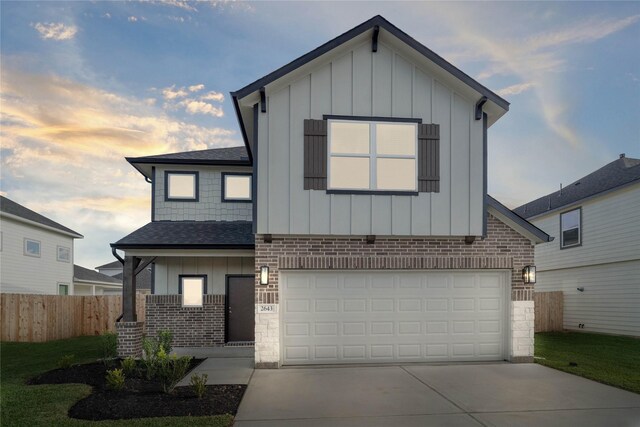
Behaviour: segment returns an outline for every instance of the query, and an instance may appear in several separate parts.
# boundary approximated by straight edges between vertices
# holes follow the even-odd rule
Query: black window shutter
[[[418,188],[419,192],[439,192],[440,171],[439,132],[439,124],[419,124],[418,135]]]
[[[304,190],[325,190],[327,186],[327,120],[320,120],[306,119],[304,122]]]

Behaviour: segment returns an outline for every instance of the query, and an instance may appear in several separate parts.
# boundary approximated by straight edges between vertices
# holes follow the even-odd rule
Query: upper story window
[[[57,246],[57,261],[64,262],[70,262],[71,256],[71,251],[69,247]]]
[[[560,217],[561,243],[560,241],[561,248],[566,248],[581,245],[581,207],[576,209],[562,213]]]
[[[59,283],[58,284],[58,294],[61,295],[69,295],[69,284]]]
[[[223,183],[222,188],[222,198],[223,202],[251,202],[252,198],[252,174],[236,173],[222,173],[222,179]]]
[[[418,192],[417,161],[417,123],[337,120],[328,120],[328,190],[352,190]]]
[[[41,255],[41,242],[33,239],[25,238],[24,241],[24,255],[29,256],[36,257],[40,257]]]
[[[183,296],[182,301],[183,299],[182,305],[186,307],[202,307],[204,294],[206,291],[206,275],[195,275],[191,276],[187,275],[181,275],[179,278],[179,293]]]
[[[180,171],[165,171],[165,201],[198,201],[199,177],[198,172]]]

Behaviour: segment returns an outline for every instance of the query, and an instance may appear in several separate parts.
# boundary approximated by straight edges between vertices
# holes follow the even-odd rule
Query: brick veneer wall
[[[144,322],[116,322],[117,342],[117,352],[119,357],[140,357],[142,354],[142,338],[144,327]]]
[[[437,238],[425,237],[377,237],[374,244],[368,244],[365,237],[272,236],[272,243],[265,243],[262,235],[256,235],[255,250],[256,280],[256,304],[278,304],[278,278],[280,269],[312,269],[316,270],[331,269],[512,269],[511,296],[512,301],[533,301],[533,285],[525,285],[520,274],[524,266],[534,264],[534,246],[530,241],[493,216],[489,214],[487,224],[487,236],[484,240],[478,239],[472,244],[465,244],[464,237]],[[259,266],[268,265],[270,269],[269,285],[263,287],[259,283]]]
[[[209,294],[203,296],[203,307],[182,307],[182,295],[146,295],[146,336],[157,336],[159,330],[168,329],[173,333],[173,345],[177,347],[205,347],[223,345],[225,338],[225,295]]]

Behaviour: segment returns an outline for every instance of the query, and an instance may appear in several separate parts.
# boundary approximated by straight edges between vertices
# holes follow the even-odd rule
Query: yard
[[[554,332],[552,333],[538,333],[535,337],[535,349],[536,363],[597,381],[634,392],[640,394],[640,339],[630,337],[612,336],[597,334],[569,332]]]
[[[93,362],[100,357],[99,337],[81,337],[77,338],[41,343],[0,343],[0,425],[5,426],[72,426],[91,425],[96,423],[68,418],[67,411],[77,401],[89,395],[92,387],[79,384],[55,385],[25,385],[25,381],[34,376],[57,367],[58,362],[64,355],[75,355],[75,363]],[[108,421],[101,421],[99,425],[114,426],[204,426],[224,427],[232,424],[232,416],[212,416],[208,417],[179,417],[149,418],[136,420]]]

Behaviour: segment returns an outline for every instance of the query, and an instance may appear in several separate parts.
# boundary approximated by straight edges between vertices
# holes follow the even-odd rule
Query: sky
[[[489,129],[489,193],[511,208],[549,193],[616,159],[620,153],[640,158],[640,2],[498,2],[494,3],[386,2],[239,2],[223,1],[193,2],[173,0],[155,1],[0,2],[0,193],[85,235],[75,243],[75,263],[90,268],[112,261],[109,244],[150,221],[150,185],[123,158],[243,144],[229,93],[237,90],[375,15],[381,15],[511,103],[510,111]]]

